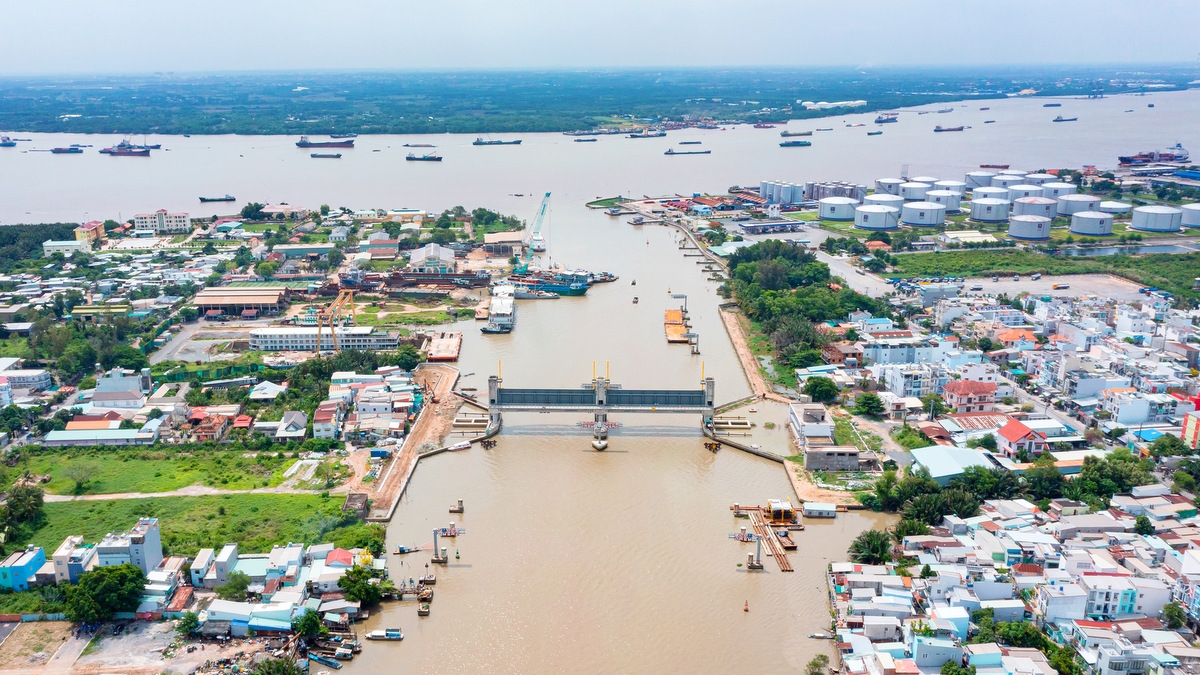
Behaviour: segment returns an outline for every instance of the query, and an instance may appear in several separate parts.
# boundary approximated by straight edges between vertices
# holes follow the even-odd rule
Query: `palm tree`
[[[882,564],[892,561],[891,549],[892,545],[889,535],[886,531],[872,529],[860,533],[851,544],[848,550],[848,556],[855,562],[866,564]]]

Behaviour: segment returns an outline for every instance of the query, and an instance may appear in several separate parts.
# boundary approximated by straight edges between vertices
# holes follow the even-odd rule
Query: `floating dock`
[[[754,530],[761,538],[768,555],[774,558],[781,571],[786,572],[793,572],[794,570],[785,552],[783,545],[772,528],[768,526],[762,514],[762,510],[756,507],[744,507],[750,517]]]
[[[463,336],[461,332],[438,332],[431,341],[428,352],[428,362],[452,362],[458,360]]]
[[[666,337],[668,343],[687,343],[689,339],[684,336],[688,331],[684,318],[682,310],[676,309],[672,310],[665,310],[664,317],[664,329]]]

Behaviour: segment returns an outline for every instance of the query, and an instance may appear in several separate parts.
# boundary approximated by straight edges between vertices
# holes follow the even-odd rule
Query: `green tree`
[[[247,220],[256,221],[265,219],[265,215],[263,212],[264,204],[253,202],[247,204],[242,208],[240,213],[242,218]]]
[[[62,475],[70,480],[74,483],[73,492],[77,495],[82,494],[86,487],[92,480],[99,471],[99,467],[94,463],[82,460],[73,462],[65,467],[62,471]]]
[[[1153,441],[1150,445],[1150,451],[1152,455],[1156,457],[1195,454],[1193,450],[1186,445],[1180,438],[1169,434],[1164,434]]]
[[[97,386],[97,382],[94,376],[86,376],[78,383],[78,387],[80,390],[93,389]]]
[[[995,629],[997,641],[1004,645],[1021,648],[1043,648],[1049,641],[1033,623],[1025,622],[1002,622],[997,624]]]
[[[294,659],[290,658],[271,658],[263,661],[258,664],[253,671],[255,675],[305,675],[306,671],[297,665]]]
[[[854,412],[855,414],[865,416],[880,416],[885,410],[884,404],[877,394],[868,392],[857,396]]]
[[[941,493],[935,492],[920,495],[908,501],[904,506],[903,515],[905,519],[913,520],[931,525],[937,525],[945,515],[951,512],[945,496]]]
[[[1186,622],[1186,614],[1181,605],[1177,602],[1173,602],[1164,606],[1163,613],[1166,624],[1169,629],[1174,630],[1183,627]]]
[[[345,593],[346,599],[359,602],[364,606],[373,606],[378,604],[383,597],[378,583],[372,583],[373,576],[369,569],[360,565],[356,565],[347,571],[338,581],[338,585]]]
[[[176,625],[175,631],[181,636],[186,638],[194,632],[199,626],[198,613],[189,611],[183,613]]]
[[[1139,515],[1135,521],[1135,532],[1140,535],[1152,535],[1155,531],[1153,524],[1147,516],[1143,515]]]
[[[22,483],[13,486],[7,490],[5,503],[3,509],[6,516],[5,520],[9,524],[32,523],[39,521],[43,516],[42,511],[44,503],[44,492],[40,487]]]
[[[126,563],[120,565],[97,568],[80,576],[77,585],[66,587],[66,612],[68,619],[74,622],[101,621],[110,619],[116,612],[131,612],[137,609],[145,582],[145,577],[141,569],[134,565]]]
[[[920,399],[922,403],[922,411],[935,417],[948,413],[951,409],[946,405],[942,396],[936,393],[931,393],[924,396]]]
[[[277,271],[279,267],[279,263],[272,261],[261,261],[255,265],[255,273],[259,276],[268,278],[273,276]]]
[[[853,541],[848,550],[848,557],[855,562],[865,564],[883,564],[892,561],[891,551],[892,547],[890,535],[885,531],[872,529],[860,533]]]
[[[181,321],[189,323],[196,320],[199,316],[199,312],[197,308],[193,306],[185,306],[180,310],[179,315]]]
[[[819,376],[814,376],[807,379],[805,383],[803,393],[811,397],[814,402],[826,402],[834,400],[837,396],[838,392],[838,388],[831,378]]]
[[[984,352],[988,352],[992,351],[996,346],[990,338],[985,336],[981,337],[977,340],[977,345],[978,349]]]
[[[246,593],[251,581],[249,576],[242,572],[234,570],[228,574],[224,585],[215,588],[215,592],[221,599],[233,601],[244,601],[246,597]]]
[[[902,544],[904,537],[925,535],[929,533],[929,527],[925,522],[908,519],[901,519],[891,530],[891,536],[897,545]]]
[[[306,610],[292,620],[292,628],[293,632],[304,637],[309,637],[325,633],[327,632],[327,628],[323,625],[319,614],[310,608]]]
[[[829,662],[828,656],[824,654],[819,654],[808,662],[805,668],[805,675],[827,675]]]

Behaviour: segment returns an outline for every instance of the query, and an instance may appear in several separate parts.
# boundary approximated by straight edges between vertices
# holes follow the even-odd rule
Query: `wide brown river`
[[[716,379],[717,401],[736,400],[750,392],[717,314],[716,284],[677,249],[678,232],[658,227],[637,228],[582,206],[599,195],[712,192],[765,179],[870,181],[902,171],[955,179],[982,163],[1002,162],[1029,169],[1090,164],[1113,166],[1117,154],[1161,148],[1179,141],[1197,151],[1200,91],[1062,102],[1062,108],[1044,109],[1036,99],[957,103],[952,114],[905,113],[880,136],[867,137],[874,114],[790,123],[789,129],[834,128],[814,136],[811,148],[779,148],[778,130],[684,131],[656,139],[601,138],[597,143],[576,143],[560,134],[522,134],[521,146],[473,147],[469,136],[364,137],[339,160],[313,160],[288,137],[150,137],[168,148],[147,159],[23,152],[77,143],[112,144],[119,137],[25,134],[32,142],[0,151],[0,224],[117,217],[160,208],[204,213],[233,211],[249,200],[368,208],[485,206],[532,219],[542,192],[554,192],[548,235],[550,257],[569,266],[613,271],[621,280],[595,287],[583,298],[520,302],[515,333],[482,337],[475,322],[463,322],[462,386],[482,389],[502,360],[505,382],[514,387],[577,387],[591,378],[593,361],[611,361],[613,381],[629,387],[699,387],[702,369]],[[432,615],[418,619],[414,602],[385,604],[359,631],[398,626],[407,634],[403,643],[370,643],[345,671],[483,673],[795,672],[830,643],[805,637],[829,624],[823,571],[862,529],[886,524],[886,517],[868,513],[844,514],[834,521],[809,520],[792,560],[796,573],[782,574],[769,558],[764,572],[749,573],[739,566],[752,546],[727,539],[743,522],[730,517],[729,505],[793,496],[780,465],[728,449],[713,454],[704,449],[696,416],[617,415],[609,452],[592,452],[579,415],[508,415],[497,448],[437,456],[421,464],[388,530],[388,547],[428,543],[432,529],[456,520],[468,533],[450,545],[452,564],[439,569]],[[680,305],[668,295],[686,293],[702,355],[664,342],[662,310]],[[786,423],[782,406],[759,405],[753,442],[778,452],[786,448],[782,430],[765,431],[765,422]],[[389,559],[392,575],[401,580],[424,571],[428,552]],[[404,162],[405,142],[437,143],[442,163]],[[666,157],[661,153],[681,140],[701,140],[712,155]],[[197,195],[236,194],[238,204],[197,204]],[[933,134],[933,125],[973,127],[962,133]],[[467,513],[451,517],[447,508],[461,497]],[[1080,117],[1073,123],[1050,123],[1056,114]]]

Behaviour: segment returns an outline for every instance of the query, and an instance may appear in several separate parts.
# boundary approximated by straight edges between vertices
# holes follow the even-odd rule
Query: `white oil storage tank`
[[[1044,197],[1022,197],[1012,201],[1012,213],[1015,215],[1028,215],[1044,217],[1053,219],[1057,212],[1057,200]]]
[[[1099,207],[1099,211],[1112,214],[1122,214],[1129,213],[1132,208],[1131,204],[1115,201],[1101,201]]]
[[[898,195],[892,194],[882,194],[877,192],[864,198],[864,204],[882,205],[896,208],[898,212],[905,202],[903,198]]]
[[[971,207],[970,216],[971,220],[982,222],[997,223],[1007,221],[1009,216],[1009,204],[1008,200],[989,198],[976,199],[971,202]]]
[[[910,202],[903,205],[900,218],[900,222],[907,225],[920,226],[938,226],[943,224],[945,219],[946,207],[941,204],[930,202]]]
[[[1043,192],[1043,196],[1056,199],[1061,196],[1069,194],[1075,194],[1077,191],[1077,186],[1071,183],[1051,182],[1042,184]]]
[[[997,174],[987,171],[974,171],[965,174],[964,180],[964,184],[970,189],[981,187],[990,186],[992,178]]]
[[[1013,175],[1001,174],[992,178],[991,185],[993,187],[1004,188],[1006,189],[1012,186],[1022,184],[1024,180],[1024,175]]]
[[[1042,186],[1026,184],[1018,184],[1008,188],[1009,192],[1009,200],[1012,201],[1019,198],[1034,197],[1041,197],[1043,194]]]
[[[931,185],[939,181],[936,177],[928,176],[917,176],[909,179],[909,182],[917,182],[926,183]]]
[[[1172,232],[1181,230],[1182,210],[1174,207],[1153,205],[1135,207],[1132,212],[1132,218],[1131,229],[1145,231]]]
[[[1193,203],[1184,205],[1180,207],[1182,212],[1181,220],[1181,224],[1186,227],[1193,227],[1200,228],[1200,203]]]
[[[1009,169],[1002,169],[997,171],[997,175],[1008,175],[1023,176],[1028,174],[1029,172],[1024,170],[1008,168]]]
[[[924,199],[926,193],[930,188],[931,184],[919,182],[906,182],[900,186],[900,195],[907,201],[919,201]]]
[[[876,190],[876,194],[880,193],[884,193],[892,195],[900,195],[900,185],[905,182],[903,179],[895,178],[882,178],[875,181]]]
[[[869,230],[889,230],[898,228],[897,209],[893,207],[874,204],[865,204],[854,209],[854,223],[856,227]]]
[[[824,220],[845,221],[850,221],[855,219],[854,208],[858,205],[858,201],[852,198],[846,197],[826,197],[818,201],[818,208],[819,218]]]
[[[1055,182],[1056,177],[1050,174],[1038,173],[1030,174],[1025,176],[1025,183],[1032,185],[1043,185],[1050,182]]]
[[[976,199],[987,198],[1008,200],[1008,189],[997,187],[980,187],[972,191],[972,199]]]
[[[1057,214],[1061,216],[1069,215],[1083,211],[1096,211],[1099,207],[1100,198],[1094,196],[1077,194],[1066,194],[1058,197]]]
[[[1089,236],[1106,236],[1112,234],[1113,218],[1111,214],[1094,211],[1081,211],[1071,215],[1070,233]]]
[[[957,212],[961,210],[961,202],[962,194],[951,190],[929,190],[926,194],[926,201],[943,205],[947,212]]]
[[[964,181],[948,180],[941,180],[933,183],[932,187],[937,190],[947,190],[958,193],[960,195],[965,193],[967,189],[967,185]]]
[[[1013,238],[1025,240],[1044,240],[1049,238],[1051,219],[1047,217],[1034,215],[1013,215],[1010,219],[1009,224],[1008,235]]]

